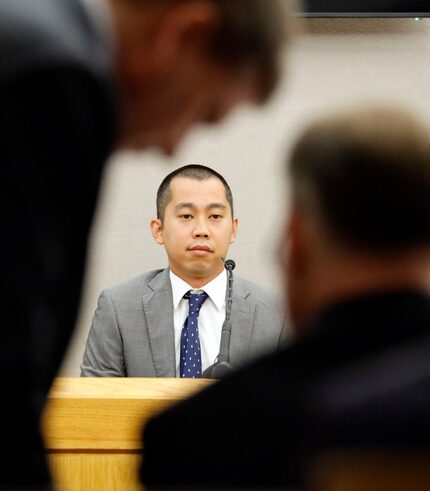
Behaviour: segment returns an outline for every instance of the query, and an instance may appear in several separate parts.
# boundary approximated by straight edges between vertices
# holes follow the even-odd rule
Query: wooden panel
[[[141,457],[141,434],[144,423],[151,415],[215,382],[210,380],[117,378],[57,378],[52,387],[42,421],[42,429],[52,474],[57,487],[63,491],[143,491],[138,479],[138,468]]]
[[[51,391],[42,424],[47,449],[80,450],[86,449],[97,450],[137,450],[141,448],[140,438],[142,425],[152,415],[175,402],[188,396],[212,383],[208,380],[162,379],[93,378],[92,378],[59,378],[55,382]]]
[[[140,461],[140,455],[136,454],[80,453],[55,453],[48,456],[52,475],[58,489],[65,491],[143,491],[143,486],[140,485],[138,478],[138,468]]]

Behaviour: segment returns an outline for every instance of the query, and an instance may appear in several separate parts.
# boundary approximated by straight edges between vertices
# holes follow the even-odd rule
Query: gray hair
[[[297,207],[320,219],[332,237],[344,244],[374,252],[395,252],[410,248],[430,246],[430,129],[405,110],[393,107],[374,107],[354,110],[323,119],[310,126],[298,140],[293,151],[289,169],[292,180],[294,200]]]

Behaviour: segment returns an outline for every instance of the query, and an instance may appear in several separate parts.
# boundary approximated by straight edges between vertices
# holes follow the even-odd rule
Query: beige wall
[[[193,132],[174,159],[166,160],[155,154],[122,154],[114,157],[107,168],[93,230],[80,318],[62,370],[62,375],[77,376],[84,345],[99,293],[105,288],[148,270],[166,266],[166,260],[162,248],[154,244],[149,233],[148,223],[154,213],[156,189],[164,176],[178,166],[190,163],[202,163],[212,166],[226,177],[232,188],[240,223],[239,238],[230,251],[237,264],[236,273],[249,279],[277,288],[281,287],[276,262],[275,251],[282,224],[286,198],[283,164],[285,153],[298,131],[313,117],[345,103],[360,103],[384,100],[400,102],[430,119],[430,19],[418,22],[407,19],[314,19],[305,21],[306,32],[296,43],[295,49],[290,54],[284,82],[270,105],[261,110],[249,108],[239,110],[221,127],[213,129],[200,129]]]

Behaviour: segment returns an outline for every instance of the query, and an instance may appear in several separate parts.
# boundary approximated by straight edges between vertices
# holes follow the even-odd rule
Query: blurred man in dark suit
[[[285,20],[280,3],[272,0],[0,0],[0,99],[1,217],[3,270],[1,276],[3,311],[0,333],[2,386],[1,439],[5,449],[0,476],[0,487],[48,485],[49,479],[38,426],[42,406],[71,334],[78,306],[88,236],[104,162],[115,149],[156,147],[167,154],[173,153],[187,131],[195,124],[219,122],[233,107],[242,102],[264,103],[278,81],[278,55],[284,40]]]
[[[429,370],[430,338],[430,130],[404,111],[388,108],[359,109],[322,120],[311,126],[298,141],[293,151],[289,171],[292,187],[291,207],[281,250],[289,309],[297,337],[284,351],[262,359],[148,422],[144,434],[143,482],[149,486],[242,487],[243,488],[304,485],[311,456],[335,447],[390,448],[429,447],[430,374]]]

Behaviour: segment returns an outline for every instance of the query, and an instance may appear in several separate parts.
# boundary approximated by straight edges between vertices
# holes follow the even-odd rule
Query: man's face
[[[158,244],[163,244],[166,250],[171,270],[177,275],[192,286],[199,287],[207,283],[217,276],[223,269],[222,257],[226,258],[229,246],[235,240],[237,231],[237,219],[232,219],[230,206],[227,200],[223,184],[216,177],[201,181],[183,177],[175,177],[170,184],[170,192],[171,198],[165,209],[164,220],[152,220],[151,227],[154,238]]]
[[[123,145],[130,148],[141,149],[155,147],[170,156],[174,153],[188,131],[197,124],[214,124],[220,121],[236,106],[242,102],[256,100],[255,82],[250,74],[238,76],[206,57],[194,54],[173,62],[159,70],[139,78],[129,85],[124,105],[126,110],[124,114]]]

